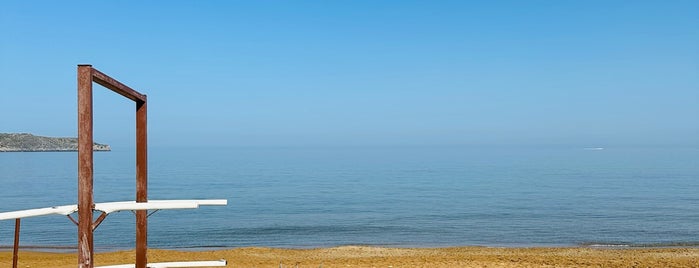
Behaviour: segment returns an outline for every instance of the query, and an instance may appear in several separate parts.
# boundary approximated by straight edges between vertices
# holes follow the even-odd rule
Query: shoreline
[[[248,247],[199,251],[160,249],[149,249],[149,262],[209,260],[227,259],[230,267],[307,267],[466,267],[628,267],[632,266],[663,267],[699,267],[699,247],[653,248],[611,248],[565,247],[504,248],[496,247],[482,247],[476,246],[433,248],[408,248],[361,246],[342,246],[307,249],[296,249]],[[76,253],[39,252],[32,250],[20,250],[19,261],[21,267],[74,267],[77,260]],[[135,250],[124,251],[102,252],[95,254],[95,262],[100,265],[123,264],[134,260]],[[1,251],[0,256],[0,267],[11,263],[12,251]]]
[[[675,249],[679,248],[688,249],[699,249],[699,242],[677,242],[673,243],[643,243],[637,244],[615,243],[592,243],[570,244],[525,244],[521,245],[505,244],[481,245],[423,245],[369,244],[322,245],[312,246],[266,246],[262,245],[232,246],[214,246],[172,247],[152,247],[153,249],[162,250],[169,250],[187,252],[216,251],[231,250],[243,248],[262,248],[292,250],[306,250],[351,247],[384,248],[407,249],[436,249],[459,248],[483,248],[506,249],[538,249],[542,248],[555,249],[569,249],[573,248],[590,249]],[[64,253],[68,254],[77,252],[76,245],[72,244],[70,245],[20,245],[20,251],[35,252],[58,253]],[[123,247],[95,246],[95,253],[107,253],[134,250],[134,247]],[[0,245],[0,252],[13,251],[13,245]]]

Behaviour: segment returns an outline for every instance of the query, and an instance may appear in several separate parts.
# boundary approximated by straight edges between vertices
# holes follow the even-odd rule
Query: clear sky
[[[608,146],[632,144],[675,145],[699,145],[699,1],[602,1],[0,1],[0,132],[27,132],[50,136],[77,136],[76,64],[88,63],[149,96],[149,144],[157,146],[184,144],[196,146],[223,145],[234,146],[527,144],[564,144],[586,146]],[[128,146],[134,141],[134,104],[95,84],[95,139],[99,142]]]

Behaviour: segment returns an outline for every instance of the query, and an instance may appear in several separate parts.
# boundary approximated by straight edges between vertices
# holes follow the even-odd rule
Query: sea
[[[148,242],[151,248],[200,250],[257,246],[287,248],[307,248],[355,245],[402,247],[439,247],[462,246],[523,247],[572,246],[608,247],[648,247],[699,246],[699,146],[628,146],[593,148],[578,146],[358,146],[354,147],[149,147],[149,199],[228,199],[228,206],[205,206],[195,209],[157,211],[149,217]],[[74,204],[77,199],[77,152],[16,153],[0,153],[0,212]],[[133,148],[115,148],[110,152],[95,152],[94,194],[96,202],[126,201],[135,199],[135,153]],[[77,227],[66,216],[45,216],[22,219],[20,246],[68,251],[76,249]],[[95,232],[95,248],[104,251],[134,248],[135,239],[135,215],[129,211],[110,214]],[[0,245],[6,247],[13,244],[14,220],[0,221]]]

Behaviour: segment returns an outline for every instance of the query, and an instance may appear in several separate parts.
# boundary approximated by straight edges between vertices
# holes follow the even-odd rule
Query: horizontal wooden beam
[[[68,215],[73,213],[77,211],[78,209],[77,205],[66,205],[62,206],[57,206],[44,208],[13,211],[0,213],[0,220],[6,220],[22,218],[50,215]]]
[[[113,202],[95,203],[93,209],[109,213],[125,210],[139,210],[182,209],[197,208],[200,206],[224,206],[228,203],[226,199],[187,199],[183,200],[150,200],[146,202],[126,201]],[[0,220],[7,220],[39,216],[54,215],[69,215],[79,210],[77,205],[63,205],[61,206],[56,206],[43,208],[22,210],[5,212],[0,213]]]
[[[94,68],[91,68],[92,72],[92,80],[97,83],[121,95],[138,103],[146,103],[146,96],[138,92],[105,74]]]

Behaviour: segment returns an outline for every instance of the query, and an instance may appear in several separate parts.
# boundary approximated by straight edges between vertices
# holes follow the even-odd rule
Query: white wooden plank
[[[95,210],[103,211],[109,214],[114,212],[126,210],[150,210],[173,209],[192,209],[197,208],[202,205],[227,205],[227,199],[203,199],[199,200],[194,199],[190,200],[151,200],[139,203],[135,201],[108,202],[95,204]],[[0,220],[6,220],[39,216],[52,215],[68,215],[77,211],[77,205],[66,205],[43,208],[23,210],[4,212],[0,213]]]
[[[95,204],[95,209],[109,214],[109,213],[126,210],[150,210],[173,209],[190,209],[197,208],[201,205],[227,205],[227,200],[223,199],[211,199],[207,200],[150,200],[147,202],[126,201],[120,202],[115,202],[99,203]]]
[[[148,200],[148,202],[166,202],[177,201],[194,202],[198,203],[200,205],[216,205],[223,206],[227,205],[227,200],[225,199],[192,199],[190,200]]]
[[[33,209],[4,212],[0,213],[0,220],[6,220],[22,218],[50,215],[68,215],[76,211],[77,211],[77,205],[66,205],[62,206],[59,206],[44,208]]]
[[[219,260],[217,261],[194,261],[172,262],[148,263],[146,267],[153,268],[175,268],[179,267],[183,268],[188,267],[222,267],[227,265],[227,260]],[[136,266],[133,264],[122,264],[124,265],[119,265],[99,266],[94,268],[133,268]]]
[[[191,209],[198,208],[199,205],[195,202],[184,202],[180,201],[162,202],[144,202],[138,203],[134,201],[126,201],[124,202],[118,202],[96,203],[95,206],[95,210],[103,211],[108,214],[111,213],[126,210],[150,210],[173,209]]]

